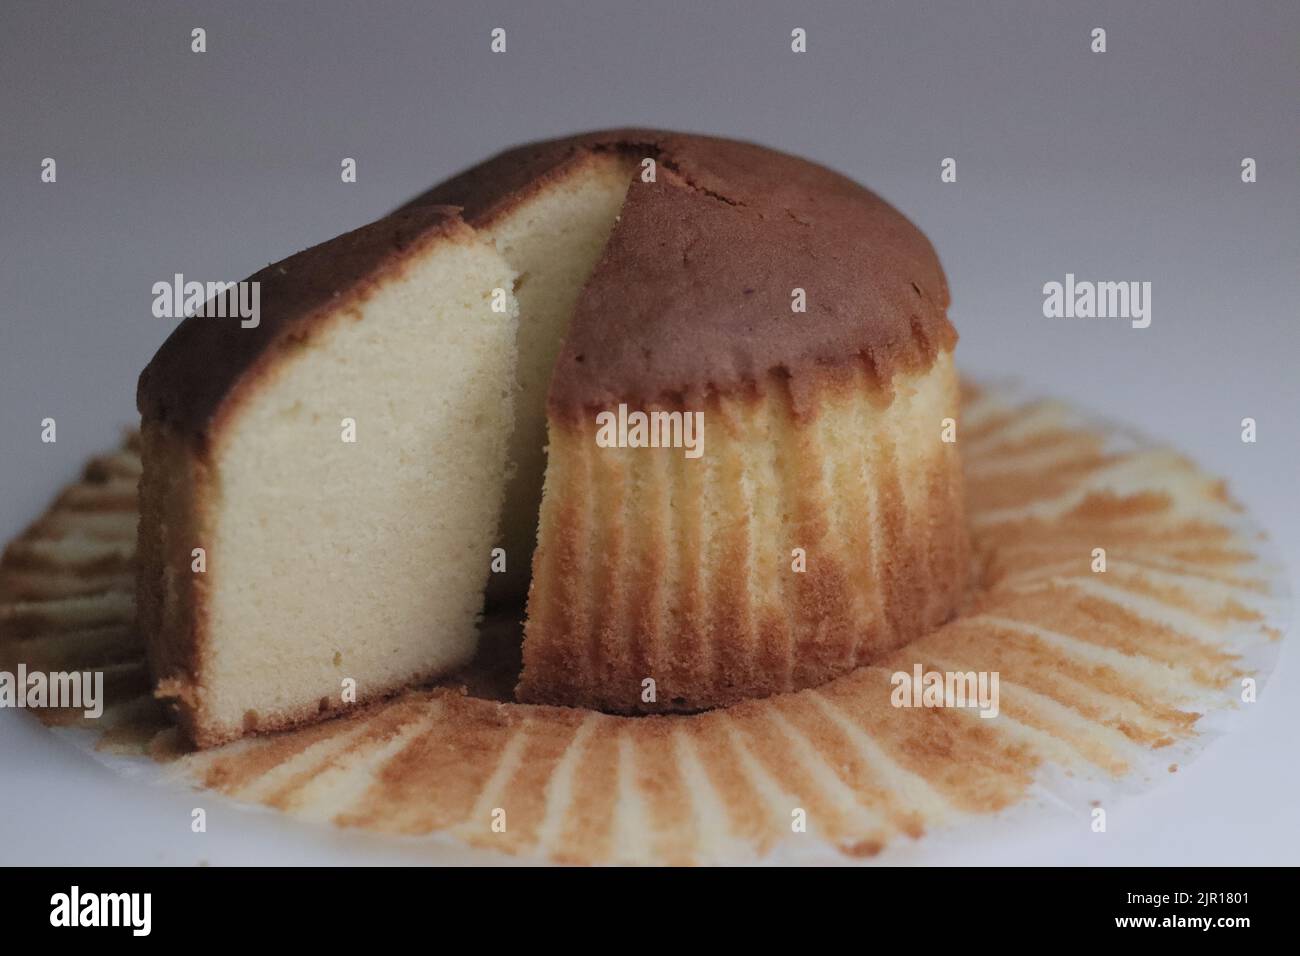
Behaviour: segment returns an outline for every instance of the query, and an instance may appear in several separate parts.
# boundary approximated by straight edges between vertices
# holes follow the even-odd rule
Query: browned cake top
[[[658,163],[654,183],[635,175],[620,221],[582,296],[551,384],[551,413],[571,415],[623,401],[698,400],[710,392],[746,388],[775,371],[797,382],[850,362],[867,362],[885,383],[897,368],[927,368],[937,350],[952,347],[957,337],[945,314],[949,299],[946,280],[931,244],[904,216],[869,190],[820,165],[755,145],[730,140],[650,130],[616,130],[532,144],[506,152],[436,187],[414,201],[461,206],[470,225],[485,225],[592,153],[616,151]],[[807,312],[792,311],[794,289],[804,289]]]
[[[581,297],[550,388],[551,412],[568,415],[621,402],[700,400],[711,391],[742,390],[776,371],[797,384],[850,362],[867,362],[885,383],[897,368],[927,368],[937,350],[953,346],[956,336],[946,317],[948,288],[934,250],[921,232],[877,195],[825,167],[756,145],[716,138],[646,130],[620,130],[559,139],[512,149],[430,190],[392,215],[269,266],[250,278],[261,283],[260,326],[244,329],[233,319],[191,317],[179,325],[141,375],[136,400],[141,413],[203,439],[242,385],[307,336],[316,320],[364,296],[430,237],[465,229],[452,205],[470,226],[484,226],[595,153],[614,152],[657,160],[655,182],[634,177],[621,218]],[[792,312],[793,290],[804,289],[807,312]]]
[[[249,278],[260,283],[260,322],[256,327],[242,328],[237,318],[192,316],[179,323],[139,377],[136,406],[146,419],[165,422],[202,444],[208,438],[215,421],[229,407],[242,387],[268,369],[274,361],[306,341],[319,320],[362,301],[389,276],[400,272],[411,256],[439,237],[461,233],[472,236],[454,209],[430,205],[404,210],[269,265]]]

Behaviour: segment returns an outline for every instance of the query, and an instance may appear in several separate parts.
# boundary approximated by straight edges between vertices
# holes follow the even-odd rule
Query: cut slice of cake
[[[516,275],[494,247],[445,207],[427,205],[403,211],[269,266],[250,278],[260,284],[260,323],[253,329],[223,318],[190,317],[177,328],[142,374],[138,392],[143,441],[138,606],[159,696],[173,703],[185,731],[199,747],[305,721],[450,670],[471,658],[504,489],[507,441],[513,425],[516,309],[510,294]]]

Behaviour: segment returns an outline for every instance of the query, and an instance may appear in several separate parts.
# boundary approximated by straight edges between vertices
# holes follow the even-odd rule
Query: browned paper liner
[[[960,436],[966,465],[979,585],[957,620],[875,664],[817,689],[692,716],[630,718],[508,702],[517,666],[518,623],[489,620],[480,661],[457,678],[303,730],[246,740],[209,752],[185,754],[152,698],[135,627],[132,576],[139,460],[133,444],[90,463],[82,481],[66,489],[48,512],[7,549],[0,564],[0,669],[103,670],[108,706],[98,721],[59,711],[33,711],[48,724],[69,729],[117,769],[192,784],[308,819],[561,861],[583,863],[703,863],[867,857],[897,858],[914,839],[933,846],[971,831],[991,834],[1036,811],[1083,814],[1099,800],[1159,780],[1220,730],[1224,714],[1242,711],[1242,679],[1262,679],[1273,666],[1287,605],[1278,567],[1261,558],[1263,537],[1228,498],[1224,486],[1178,455],[1049,401],[1030,401],[1001,386],[968,390]],[[969,709],[904,709],[891,706],[891,674],[924,670],[999,672],[1000,714],[988,720]],[[1092,572],[1093,548],[1106,549],[1107,571]],[[808,832],[795,832],[802,811]]]

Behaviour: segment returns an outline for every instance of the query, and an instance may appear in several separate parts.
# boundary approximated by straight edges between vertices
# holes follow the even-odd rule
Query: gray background
[[[1293,2],[749,3],[20,3],[4,0],[0,19],[0,540],[17,532],[86,458],[134,419],[134,378],[173,323],[152,317],[150,285],[179,271],[199,279],[232,279],[377,216],[444,176],[519,141],[603,126],[645,124],[739,136],[812,157],[864,181],[906,212],[933,239],[949,275],[965,370],[1010,375],[1159,436],[1225,476],[1296,568],[1300,530],[1296,509],[1300,253],[1300,5]],[[1155,793],[1132,801],[1122,836],[1105,841],[1047,837],[1000,851],[1005,861],[1300,862],[1294,729],[1300,722],[1295,654],[1286,650],[1272,692],[1253,709],[1250,730],[1225,740]],[[6,713],[0,715],[0,860],[190,859],[194,851],[127,821],[110,841],[84,812],[83,787],[120,787]],[[1153,282],[1153,324],[1143,331],[1117,320],[1047,320],[1042,315],[1042,285],[1071,271],[1082,278]],[[228,844],[228,859],[262,860],[275,833]],[[509,53],[489,54],[488,31],[507,28]],[[1239,442],[1240,419],[1259,420],[1259,444]],[[809,53],[789,52],[791,27],[808,29]],[[341,157],[358,159],[359,183],[340,183]],[[1089,52],[1091,27],[1108,29],[1108,53]],[[1259,183],[1240,183],[1241,157],[1258,160]],[[190,53],[190,28],[207,28],[208,53]],[[957,158],[958,183],[939,183],[939,161]],[[39,421],[57,418],[58,444],[40,443]],[[40,160],[58,160],[58,184],[40,183]],[[318,852],[310,839],[272,859]],[[168,799],[125,792],[118,802]]]

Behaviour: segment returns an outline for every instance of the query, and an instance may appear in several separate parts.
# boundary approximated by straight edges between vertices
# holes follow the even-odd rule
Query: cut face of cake
[[[138,607],[160,696],[172,702],[191,738],[201,746],[302,722],[381,695],[462,664],[471,657],[505,482],[503,465],[511,426],[515,320],[509,294],[516,275],[493,247],[446,209],[431,206],[394,216],[291,257],[260,272],[261,324],[250,329],[220,318],[191,317],[177,329],[142,375],[139,392],[143,444]]]
[[[432,189],[386,219],[264,270],[260,329],[187,319],[141,377],[144,448],[139,609],[159,687],[200,747],[338,710],[347,677],[360,701],[457,667],[473,652],[475,618],[485,601],[527,608],[519,700],[637,713],[696,710],[819,684],[906,642],[953,615],[966,589],[968,554],[955,432],[958,410],[946,281],[927,239],[892,207],[844,176],[797,158],[733,140],[625,129],[533,144],[504,153]],[[192,572],[192,549],[206,548],[207,570]],[[493,289],[506,292],[512,308],[492,311]],[[355,421],[356,442],[340,440],[343,419]]]
[[[487,594],[492,603],[521,602],[527,594],[546,459],[546,399],[555,363],[579,295],[609,237],[633,176],[634,159],[616,152],[576,152],[568,161],[532,178],[512,193],[502,188],[508,177],[516,178],[528,158],[508,154],[438,186],[419,200],[463,207],[470,222],[493,243],[519,275],[515,289],[519,307],[516,419],[510,442],[509,462],[513,472],[507,486],[499,545],[505,550],[505,570],[492,576]]]

